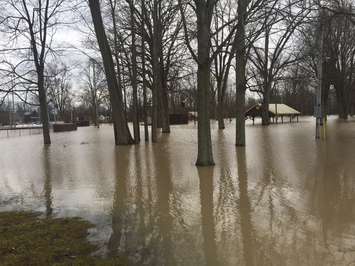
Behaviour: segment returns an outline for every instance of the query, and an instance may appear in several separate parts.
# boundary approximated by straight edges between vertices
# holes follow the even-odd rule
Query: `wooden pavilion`
[[[295,120],[298,122],[299,121],[299,117],[301,113],[295,109],[285,104],[281,104],[273,103],[269,105],[269,117],[271,118],[272,122],[277,123],[279,118],[281,119],[281,123],[284,123],[284,119],[285,117],[289,118],[289,122],[291,122]],[[261,104],[256,104],[247,110],[245,114],[246,119],[250,118],[253,122],[254,125],[255,117],[261,117],[262,115],[262,108]]]

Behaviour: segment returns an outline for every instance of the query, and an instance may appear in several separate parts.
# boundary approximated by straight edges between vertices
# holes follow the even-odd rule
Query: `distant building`
[[[281,118],[281,122],[285,121],[284,120],[284,117],[289,117],[291,123],[295,117],[298,123],[298,118],[301,113],[295,109],[285,104],[281,104],[271,103],[273,104],[269,104],[269,117],[274,120],[273,121],[277,123],[278,122],[278,118]],[[255,105],[248,109],[245,114],[245,117],[248,118],[252,119],[254,124],[255,117],[261,117],[262,115],[262,108],[261,104],[255,104]]]
[[[24,115],[23,122],[27,124],[32,123],[39,123],[41,122],[40,117],[37,111],[33,111],[29,112],[25,112]]]
[[[171,125],[188,124],[189,118],[188,110],[187,109],[184,102],[183,101],[180,105],[180,106],[175,107],[173,111],[171,112],[169,112],[169,120]]]
[[[10,123],[10,112],[6,111],[0,111],[0,125],[9,125]]]
[[[189,113],[188,111],[189,120],[197,120],[198,116],[198,113],[195,111],[190,111]]]

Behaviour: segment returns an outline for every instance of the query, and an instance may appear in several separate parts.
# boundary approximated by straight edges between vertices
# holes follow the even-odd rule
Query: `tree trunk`
[[[197,100],[198,122],[198,155],[196,163],[197,166],[203,166],[214,165],[211,137],[209,105],[210,101],[210,60],[210,21],[208,17],[208,11],[200,7],[197,14],[197,29],[198,49],[198,53],[197,57],[198,61],[197,82]]]
[[[269,40],[270,42],[269,37],[270,34],[268,25],[268,16],[266,16],[264,24],[265,30],[265,34],[264,55],[264,60],[263,81],[263,92],[262,113],[262,125],[269,125],[270,121],[269,112],[270,92],[271,86],[271,82],[269,79]]]
[[[236,146],[245,146],[246,144],[245,129],[245,90],[241,84],[240,84],[236,91],[236,142]]]
[[[338,102],[339,118],[345,120],[347,120],[348,119],[349,111],[347,100],[342,97]]]
[[[143,114],[144,130],[145,140],[146,142],[149,141],[149,132],[148,125],[147,106],[147,92],[146,79],[145,60],[145,44],[144,39],[143,37],[141,41],[142,63],[142,75],[143,103]],[[142,27],[144,31],[144,24],[142,24]],[[145,3],[142,3],[142,9],[144,4]]]
[[[161,71],[159,59],[159,52],[158,48],[159,42],[159,36],[158,36],[160,29],[158,22],[158,1],[154,0],[153,15],[153,45],[152,47],[153,75],[152,102],[152,116],[151,137],[153,143],[157,142],[158,118],[158,110],[160,103],[159,95],[161,90]]]
[[[52,143],[51,142],[49,127],[48,108],[46,90],[44,86],[44,76],[43,67],[40,68],[42,69],[37,70],[38,78],[38,88],[39,96],[40,110],[41,116],[42,128],[44,143],[45,145],[49,145]]]
[[[270,95],[269,86],[265,86],[264,95],[263,93],[262,111],[262,125],[269,125],[270,122],[269,111]]]
[[[131,17],[131,46],[132,74],[132,78],[131,82],[133,91],[133,123],[134,137],[134,141],[136,144],[140,142],[140,131],[139,124],[138,107],[137,86],[137,60],[136,41],[135,26],[134,15],[134,11],[133,0],[129,2]]]
[[[217,110],[218,128],[221,130],[225,129],[224,116],[224,94],[224,88],[222,87],[224,83],[220,80],[218,80],[217,83]]]
[[[201,25],[201,23],[205,23],[200,21],[199,25],[198,36],[198,61],[199,59],[197,78],[198,78],[197,93],[198,129],[198,156],[197,160],[196,165],[203,166],[214,165],[212,150],[211,135],[210,122],[209,105],[210,81],[209,44],[209,28],[205,25]]]
[[[245,27],[245,21],[246,11],[247,5],[246,0],[238,0],[238,10],[237,8],[238,17],[240,18],[237,25],[236,47],[236,146],[245,146],[246,143],[245,138],[245,102],[246,80],[246,60]]]
[[[338,114],[340,119],[346,120],[348,119],[349,109],[349,100],[346,93],[345,92],[345,85],[343,81],[337,81],[335,85],[337,102]]]
[[[168,88],[168,84],[167,80],[168,76],[166,72],[165,74],[165,69],[163,61],[162,60],[160,64],[161,68],[162,85],[161,88],[161,105],[162,125],[162,133],[170,133],[170,128],[169,109]],[[161,36],[159,39],[160,60],[164,59],[163,54],[163,46]]]
[[[209,103],[209,90],[208,88],[210,84],[210,69],[209,64],[199,64],[198,71],[198,97],[197,101],[198,119],[198,156],[197,160],[196,165],[203,166],[214,165],[212,150],[211,135],[210,126]]]
[[[91,92],[92,102],[92,112],[94,125],[97,127],[99,127],[98,118],[98,114],[97,97],[97,86],[96,75],[96,71],[95,62],[92,62],[93,72],[93,76]]]
[[[170,133],[170,129],[169,110],[169,104],[167,88],[167,84],[164,80],[161,92],[161,105],[162,123],[162,133]]]
[[[98,116],[98,112],[97,103],[96,99],[94,99],[93,106],[93,121],[95,126],[99,128]]]
[[[111,52],[106,35],[103,24],[100,7],[99,1],[93,0],[89,0],[89,5],[92,17],[96,35],[100,50],[103,61],[109,92],[110,100],[112,108],[112,118],[114,127],[115,137],[115,141],[116,145],[125,145],[132,144],[133,140],[128,127],[124,109],[122,91],[117,82],[115,70]]]

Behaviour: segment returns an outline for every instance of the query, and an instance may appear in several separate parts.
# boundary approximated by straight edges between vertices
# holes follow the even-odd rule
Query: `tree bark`
[[[161,108],[162,128],[162,133],[170,133],[170,129],[169,110],[168,87],[168,81],[167,83],[168,73],[168,69],[166,72],[165,69],[164,62],[162,61],[164,57],[163,54],[163,45],[161,36],[159,33],[159,50],[160,54],[161,80],[162,80],[161,93],[160,98],[161,96]],[[161,18],[159,18],[159,25],[161,25]]]
[[[142,38],[141,42],[142,64],[142,79],[143,99],[143,115],[144,129],[145,141],[148,142],[149,140],[149,130],[148,125],[147,106],[147,93],[146,78],[146,74],[145,51],[145,42],[143,36]],[[142,35],[143,35],[144,27],[143,21],[142,23]],[[144,4],[142,0],[141,5],[142,5],[142,9],[144,8]]]
[[[349,111],[349,98],[347,92],[346,94],[345,82],[342,80],[337,80],[339,81],[335,82],[335,86],[337,102],[338,114],[340,119],[346,120],[348,119]]]
[[[40,109],[42,125],[43,136],[44,144],[46,145],[50,145],[51,143],[49,128],[48,108],[46,90],[44,86],[44,74],[43,67],[40,66],[38,70],[37,69],[38,79],[38,87],[39,97]]]
[[[137,86],[137,60],[136,39],[135,27],[134,12],[134,7],[133,0],[129,2],[130,9],[131,21],[131,45],[132,75],[132,79],[131,81],[133,93],[133,123],[134,137],[134,141],[136,144],[140,142],[140,131],[139,124],[138,107]]]
[[[152,119],[151,134],[151,138],[153,143],[157,142],[158,118],[158,106],[160,103],[159,95],[161,90],[161,71],[159,59],[159,52],[158,48],[159,42],[159,33],[160,29],[158,19],[158,0],[154,0],[153,15],[153,43],[152,47],[153,75],[152,101]]]
[[[161,106],[162,124],[162,133],[170,133],[170,129],[169,110],[169,105],[167,83],[165,79],[163,79],[163,81],[161,89]],[[163,78],[166,75],[162,75]]]
[[[245,102],[246,80],[246,47],[245,38],[246,40],[245,31],[245,22],[246,16],[247,0],[238,0],[238,6],[237,11],[239,20],[237,25],[236,54],[236,146],[245,146],[246,143],[245,138]]]
[[[262,125],[269,125],[270,121],[269,113],[270,95],[270,90],[268,85],[266,86],[265,86],[263,95],[262,110]]]
[[[197,60],[198,58],[197,85],[197,97],[198,125],[198,155],[196,165],[203,166],[214,165],[212,150],[210,122],[209,102],[210,100],[209,93],[210,95],[210,25],[211,21],[208,17],[208,12],[213,12],[200,7],[197,11],[197,27],[198,49]]]
[[[224,94],[225,88],[221,87],[223,86],[223,84],[222,80],[218,80],[217,83],[217,110],[218,128],[221,130],[225,129],[224,116]]]
[[[271,86],[271,81],[269,78],[269,48],[269,40],[270,42],[269,35],[269,28],[267,24],[268,16],[266,16],[265,21],[264,28],[265,26],[265,34],[264,55],[264,60],[263,81],[263,92],[262,113],[262,125],[269,125],[270,121],[269,112],[270,92]]]
[[[123,101],[122,91],[117,82],[115,70],[111,52],[106,35],[103,24],[100,7],[99,1],[95,0],[89,0],[89,5],[91,13],[96,35],[100,50],[103,61],[109,92],[110,100],[112,108],[112,117],[114,128],[115,137],[115,141],[116,145],[125,145],[132,144],[133,140],[128,127],[126,118],[124,110]]]
[[[198,96],[197,100],[198,122],[198,156],[197,160],[196,165],[201,166],[215,165],[214,164],[212,152],[211,134],[210,125],[209,102],[210,71],[210,67],[209,63],[200,63],[198,67]],[[199,52],[200,58],[203,57],[203,51]]]

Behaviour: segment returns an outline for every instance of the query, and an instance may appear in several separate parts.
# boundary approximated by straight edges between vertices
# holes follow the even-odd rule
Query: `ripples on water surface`
[[[0,138],[0,211],[22,209],[39,211],[57,216],[80,216],[94,223],[97,227],[90,232],[90,239],[100,245],[100,254],[125,256],[131,265],[345,265],[355,265],[355,122],[341,123],[331,119],[328,124],[326,141],[318,142],[314,140],[314,120],[304,118],[300,124],[273,125],[267,128],[247,125],[247,148],[234,148],[234,124],[228,124],[226,131],[218,131],[216,124],[212,125],[213,146],[216,166],[212,168],[196,168],[194,164],[197,150],[195,125],[173,127],[170,136],[162,135],[159,143],[154,145],[142,143],[136,146],[114,147],[111,126],[80,128],[77,132],[52,134],[53,145],[47,149],[43,147],[41,135]]]

